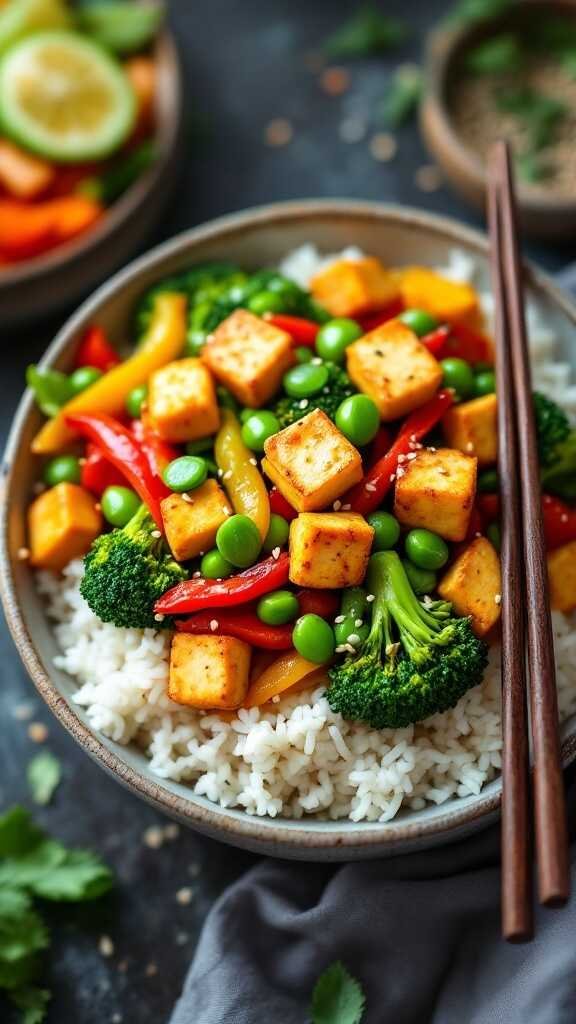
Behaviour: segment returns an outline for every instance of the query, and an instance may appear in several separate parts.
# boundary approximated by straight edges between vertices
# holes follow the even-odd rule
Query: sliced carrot
[[[248,708],[259,706],[266,703],[276,696],[286,691],[319,671],[318,665],[305,659],[293,649],[277,658],[256,680],[252,681],[242,706]],[[325,668],[321,671],[326,672]]]
[[[47,190],[55,179],[56,173],[54,166],[46,161],[31,155],[5,139],[0,139],[0,181],[8,193],[17,199],[29,200],[34,199]]]
[[[137,104],[136,131],[141,130],[144,126],[149,127],[153,120],[156,83],[156,67],[153,59],[146,56],[136,56],[126,61],[124,69],[133,88],[136,96]]]
[[[33,204],[8,199],[0,200],[0,257],[16,260],[30,258],[46,251],[61,243],[69,240],[91,227],[104,211],[101,205],[92,200],[79,196],[69,196]]]

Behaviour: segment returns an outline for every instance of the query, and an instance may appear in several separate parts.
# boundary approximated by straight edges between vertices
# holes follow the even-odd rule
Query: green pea
[[[405,538],[405,547],[406,553],[411,562],[419,568],[430,570],[436,570],[445,565],[449,557],[449,550],[445,541],[438,535],[426,529],[412,529]]]
[[[500,552],[501,548],[501,530],[499,524],[494,522],[487,527],[486,534],[487,537],[497,552]]]
[[[243,425],[250,417],[258,412],[258,410],[250,407],[246,407],[240,410],[239,417],[240,421]]]
[[[184,355],[188,357],[198,357],[201,353],[206,343],[206,332],[199,329],[193,329],[188,331],[185,343],[184,351]]]
[[[71,455],[62,455],[54,458],[49,461],[44,468],[43,476],[44,482],[50,486],[55,486],[60,483],[65,482],[79,484],[81,477],[81,471],[79,459],[75,456]]]
[[[187,442],[186,447],[186,455],[197,455],[212,450],[214,442],[213,437],[206,437],[196,440]]]
[[[329,377],[329,372],[325,365],[309,363],[307,364],[300,364],[287,371],[283,378],[284,389],[289,396],[297,398],[308,398],[320,392],[327,384]]]
[[[137,494],[131,489],[120,486],[109,486],[104,491],[101,498],[101,507],[104,518],[113,526],[122,528],[128,523],[140,508],[141,502]]]
[[[285,301],[281,295],[271,291],[261,291],[252,296],[249,300],[247,305],[249,310],[256,315],[261,316],[266,313],[280,313],[285,307]]]
[[[84,366],[77,369],[70,375],[69,380],[70,387],[73,395],[78,395],[89,387],[102,377],[102,371],[96,367]]]
[[[244,423],[241,430],[242,438],[247,447],[253,451],[261,453],[264,449],[264,444],[266,440],[275,434],[280,430],[280,424],[277,418],[272,412],[265,410],[261,410],[252,414]]]
[[[162,474],[165,484],[173,491],[181,493],[196,489],[204,483],[207,477],[207,467],[206,460],[198,456],[185,455],[175,459],[167,465]]]
[[[477,485],[479,491],[483,493],[496,493],[499,489],[499,480],[497,471],[494,469],[487,469],[478,474]]]
[[[422,337],[433,331],[440,325],[436,318],[426,311],[421,309],[408,309],[401,313],[398,319],[413,331],[418,337]]]
[[[297,598],[292,592],[285,590],[279,590],[268,594],[261,598],[257,606],[257,615],[263,622],[269,625],[282,625],[292,621],[299,615],[299,603]]]
[[[291,304],[298,301],[301,295],[300,288],[292,281],[279,275],[268,280],[266,291],[282,296],[285,303]]]
[[[322,326],[318,332],[315,344],[317,354],[322,358],[337,363],[343,363],[345,356],[346,348],[363,334],[362,328],[356,321],[346,318],[338,318],[329,321]]]
[[[298,363],[303,364],[310,363],[313,357],[313,352],[310,347],[304,346],[297,346],[294,350],[294,354]]]
[[[223,579],[229,576],[234,570],[233,565],[221,555],[218,549],[214,548],[206,553],[202,558],[200,568],[203,577],[210,579]]]
[[[403,564],[408,578],[415,593],[419,596],[433,593],[436,587],[437,581],[436,573],[432,571],[417,567],[409,559],[404,559]]]
[[[287,520],[276,513],[272,513],[270,517],[270,525],[263,544],[263,550],[270,554],[275,548],[284,546],[288,541],[290,526]]]
[[[68,376],[59,371],[48,368],[38,367],[33,364],[27,367],[26,376],[27,385],[32,389],[37,405],[46,416],[53,417],[57,414],[61,406],[67,402],[72,396],[72,392]]]
[[[147,398],[148,390],[146,386],[142,385],[131,390],[126,397],[125,405],[129,416],[135,419],[139,418],[141,414],[143,405]]]
[[[485,370],[480,373],[477,373],[475,379],[475,395],[479,397],[491,394],[496,391],[496,377],[493,370]]]
[[[257,561],[262,545],[260,534],[254,522],[247,516],[240,514],[236,514],[229,517],[219,528],[216,535],[216,545],[221,555],[233,565],[239,568],[246,568],[253,564]]]
[[[338,646],[351,643],[356,649],[365,642],[370,630],[369,624],[363,622],[360,626],[356,625],[360,617],[355,617],[350,615],[345,617],[343,621],[336,623],[334,627],[335,641]]]
[[[455,357],[450,357],[441,361],[441,365],[443,373],[443,387],[452,388],[455,392],[459,400],[465,399],[474,394],[476,381],[470,365],[465,360]]]
[[[400,536],[400,525],[398,521],[391,513],[384,511],[378,511],[371,514],[367,517],[368,524],[373,527],[374,531],[373,550],[376,551],[388,550],[394,548],[398,541]]]
[[[310,612],[298,619],[294,627],[292,638],[293,644],[299,654],[306,659],[314,663],[322,664],[330,660],[334,654],[335,644],[334,632],[330,625],[321,617]]]
[[[357,394],[347,398],[341,403],[336,412],[335,422],[340,431],[355,445],[362,446],[368,443],[375,437],[380,425],[380,415],[377,406],[367,395]]]

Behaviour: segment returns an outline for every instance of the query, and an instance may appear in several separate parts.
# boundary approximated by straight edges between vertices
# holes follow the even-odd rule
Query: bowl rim
[[[478,32],[496,28],[511,17],[518,17],[521,4],[481,20],[452,27],[447,25],[432,31],[427,41],[425,67],[427,86],[422,107],[422,116],[434,119],[434,130],[439,136],[436,145],[429,144],[441,165],[446,161],[437,154],[440,148],[447,150],[453,162],[480,193],[486,190],[486,170],[481,160],[464,142],[454,126],[446,98],[446,88],[452,73],[453,62],[457,55]],[[544,192],[535,193],[520,186],[518,193],[518,206],[523,212],[540,214],[551,213],[560,216],[563,212],[572,213],[576,210],[576,199]],[[576,10],[571,0],[523,0],[523,5],[544,8],[557,7],[570,12],[571,19],[576,20]]]
[[[402,821],[353,823],[348,819],[321,823],[331,827],[320,829],[314,819],[288,819],[299,827],[284,827],[282,818],[260,818],[243,813],[231,818],[220,805],[204,806],[196,801],[192,787],[188,797],[171,791],[130,765],[80,718],[45,671],[25,621],[8,544],[12,466],[24,425],[34,405],[31,393],[26,390],[15,413],[4,454],[0,524],[0,594],[9,628],[25,668],[43,699],[60,722],[89,755],[132,792],[145,799],[157,809],[216,838],[238,846],[269,851],[272,844],[280,849],[278,855],[310,857],[330,849],[368,857],[373,846],[377,854],[418,839],[432,844],[456,838],[458,832],[482,818],[488,825],[498,813],[502,791],[498,778],[473,803],[448,801],[445,812],[427,821],[406,823]],[[183,232],[136,259],[95,291],[63,325],[41,359],[41,365],[51,365],[73,344],[79,327],[115,292],[135,282],[143,272],[149,272],[171,256],[203,242],[226,239],[262,225],[279,227],[288,222],[358,218],[386,223],[392,221],[410,230],[415,228],[441,234],[451,245],[463,247],[485,258],[488,252],[487,236],[452,219],[417,209],[376,202],[332,199],[309,199],[274,203],[223,216]],[[526,262],[526,280],[561,309],[576,327],[576,306],[552,282],[548,276]],[[563,739],[562,750],[565,765],[576,756],[576,733]]]
[[[78,260],[86,258],[134,216],[157,184],[161,181],[178,145],[183,107],[181,64],[175,40],[169,28],[164,27],[155,40],[153,51],[158,66],[170,82],[171,93],[170,118],[160,118],[155,128],[154,139],[158,149],[157,155],[149,168],[142,173],[118,199],[114,201],[92,228],[77,238],[56,247],[45,254],[28,261],[23,261],[3,270],[0,276],[0,295],[14,287],[32,283],[49,274],[66,271],[67,267]]]

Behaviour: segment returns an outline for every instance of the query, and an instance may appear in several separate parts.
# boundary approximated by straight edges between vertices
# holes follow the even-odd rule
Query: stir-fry
[[[496,384],[491,345],[474,289],[421,266],[389,270],[373,257],[329,261],[314,277],[308,292],[274,269],[251,273],[223,263],[200,265],[158,283],[141,298],[135,316],[136,347],[123,361],[100,327],[93,324],[79,341],[71,374],[30,366],[27,380],[46,419],[32,444],[42,463],[43,490],[32,502],[28,518],[32,566],[60,573],[74,558],[85,557],[81,593],[100,620],[118,627],[172,631],[168,692],[174,703],[223,713],[258,706],[324,679],[332,711],[377,728],[406,726],[449,708],[482,679],[500,615]],[[535,393],[552,604],[564,612],[576,607],[576,435],[563,411],[547,397]]]

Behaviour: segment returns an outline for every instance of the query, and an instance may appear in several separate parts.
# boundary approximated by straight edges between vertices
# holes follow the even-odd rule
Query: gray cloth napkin
[[[540,910],[537,916],[537,937],[532,944],[509,946],[500,939],[499,829],[495,827],[451,846],[383,860],[332,866],[264,860],[225,892],[207,919],[186,983],[169,1024],[308,1024],[311,992],[321,971],[340,958],[365,989],[367,1007],[363,1024],[573,1024],[576,1020],[576,896],[564,910]],[[570,785],[569,821],[576,820],[576,784]],[[576,890],[576,845],[572,849],[572,884]]]

